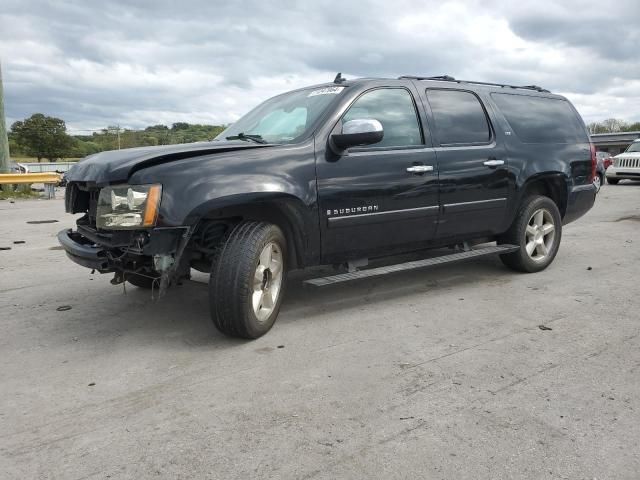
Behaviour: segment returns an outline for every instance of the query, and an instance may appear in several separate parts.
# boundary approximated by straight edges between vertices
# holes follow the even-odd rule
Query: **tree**
[[[224,130],[225,126],[215,125],[191,124],[184,122],[176,122],[169,127],[162,124],[149,126],[142,130],[136,130],[112,126],[106,127],[89,135],[80,135],[66,136],[69,142],[65,152],[53,154],[53,158],[64,157],[74,158],[87,156],[98,152],[120,148],[126,148],[187,143],[210,140]],[[13,130],[9,134],[9,140],[12,153],[24,156],[37,156],[41,158],[50,158],[43,148],[32,146],[37,142],[44,143],[48,137],[43,138],[42,132],[47,132],[47,122],[50,118],[40,114],[35,114],[29,119],[14,123]],[[65,123],[58,119],[50,119],[59,122],[63,127]],[[31,136],[38,137],[31,140]]]
[[[28,155],[35,157],[40,161],[42,158],[46,158],[50,161],[55,161],[68,155],[73,145],[73,140],[66,132],[66,126],[64,121],[58,118],[46,116],[40,113],[36,113],[23,121],[17,121],[11,127],[12,133],[17,145]]]
[[[589,134],[615,133],[622,132],[640,131],[640,122],[635,122],[630,124],[622,119],[611,118],[598,122],[592,122],[588,124]]]
[[[171,139],[171,132],[168,126],[160,124],[145,128],[144,132],[156,138],[157,140],[157,145],[169,145],[173,143]]]
[[[622,131],[626,126],[626,122],[622,120],[614,118],[610,118],[603,121],[602,123],[607,132],[616,133]]]
[[[73,138],[73,145],[70,150],[70,154],[74,157],[80,158],[97,153],[103,150],[100,145],[94,142],[90,141],[84,141],[77,138]]]
[[[603,125],[599,122],[592,122],[587,125],[590,134],[595,134],[608,133]]]
[[[175,131],[180,130],[187,130],[191,127],[190,126],[188,123],[184,122],[178,122],[172,124],[171,130]]]

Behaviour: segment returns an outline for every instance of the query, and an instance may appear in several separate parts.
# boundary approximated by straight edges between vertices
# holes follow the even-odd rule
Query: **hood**
[[[86,182],[100,186],[109,184],[126,182],[134,172],[147,167],[164,163],[178,161],[182,159],[205,155],[242,150],[262,148],[267,148],[275,145],[250,143],[242,141],[227,142],[223,141],[213,141],[195,143],[164,146],[145,147],[108,151],[89,156],[81,160],[68,171],[66,177],[67,181]]]
[[[623,153],[619,154],[614,157],[616,159],[640,159],[640,152],[629,152],[627,153]]]

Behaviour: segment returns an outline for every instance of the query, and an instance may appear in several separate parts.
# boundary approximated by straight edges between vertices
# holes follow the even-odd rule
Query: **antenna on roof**
[[[346,79],[342,77],[341,72],[339,72],[336,76],[333,82],[333,83],[340,84],[346,81]]]

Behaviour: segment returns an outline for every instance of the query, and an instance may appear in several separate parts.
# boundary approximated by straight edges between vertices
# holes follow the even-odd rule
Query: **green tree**
[[[80,158],[97,153],[103,150],[100,145],[94,142],[90,141],[82,140],[78,138],[73,138],[73,145],[69,153],[74,157]]]
[[[24,156],[26,155],[23,150],[21,146],[20,146],[15,138],[15,136],[13,133],[9,133],[8,138],[9,145],[9,149],[13,157],[14,156]]]
[[[190,124],[189,124],[185,122],[178,122],[172,124],[171,130],[175,131],[182,130],[187,130],[190,128]]]
[[[640,122],[634,122],[634,123],[627,125],[624,129],[624,131],[631,132],[635,132],[640,131]]]
[[[145,128],[144,132],[153,136],[157,139],[157,145],[169,145],[173,143],[170,129],[166,126],[161,124],[156,125]]]
[[[66,126],[64,121],[58,118],[45,116],[39,112],[24,120],[15,122],[11,127],[12,135],[20,149],[24,151],[27,155],[35,157],[40,161],[42,158],[46,158],[50,161],[55,161],[68,155],[73,147],[73,140],[66,132]]]

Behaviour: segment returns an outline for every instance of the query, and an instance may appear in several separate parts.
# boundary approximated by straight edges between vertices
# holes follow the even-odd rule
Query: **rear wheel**
[[[286,277],[286,240],[280,228],[270,223],[250,221],[238,224],[226,239],[212,268],[209,286],[210,312],[215,326],[222,332],[231,336],[254,339],[264,335],[273,325],[278,315],[283,295]]]
[[[504,264],[515,270],[525,272],[535,272],[543,270],[552,262],[556,255],[560,244],[562,231],[562,223],[560,214],[556,205],[550,198],[543,196],[531,196],[524,200],[516,217],[510,228],[500,239],[498,243],[516,244],[520,246],[519,251],[499,256]]]
[[[617,185],[619,183],[620,179],[613,178],[607,177],[607,183],[613,185]]]

